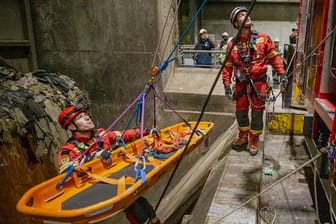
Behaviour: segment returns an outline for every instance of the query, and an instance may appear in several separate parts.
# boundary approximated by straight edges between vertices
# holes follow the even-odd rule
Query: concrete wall
[[[32,5],[32,14],[39,68],[45,69],[49,72],[61,72],[75,79],[82,90],[86,92],[92,104],[92,113],[99,127],[107,127],[144,88],[144,84],[150,77],[150,69],[152,65],[159,66],[167,56],[178,37],[176,28],[174,24],[176,4],[171,8],[170,1],[142,0],[91,1],[81,0],[73,1],[59,0],[53,1],[33,0]],[[262,32],[266,32],[272,37],[279,37],[283,45],[288,41],[287,36],[294,25],[297,15],[298,5],[297,1],[291,1],[286,3],[282,2],[258,2],[251,15],[256,24],[255,28]],[[234,1],[220,1],[210,0],[201,13],[195,26],[207,28],[210,34],[214,35],[216,39],[220,39],[221,33],[226,31],[233,35],[237,32],[232,27],[228,19],[232,8],[239,3]],[[169,66],[160,80],[163,84],[167,83],[173,72],[173,66]],[[122,121],[118,127],[123,128],[127,121]],[[157,51],[155,63],[152,61]],[[169,22],[165,24],[167,16]],[[161,88],[160,82],[157,88]],[[147,105],[151,107],[151,101]]]
[[[296,28],[296,22],[299,10],[299,1],[257,1],[250,15],[254,24],[254,29],[269,34],[272,38],[279,37],[281,44],[289,43],[289,38],[288,38],[292,28]],[[197,31],[202,27],[207,29],[210,35],[214,35],[216,40],[221,40],[221,35],[224,31],[228,32],[230,36],[234,36],[236,34],[237,30],[232,27],[230,20],[230,14],[232,9],[236,6],[243,5],[249,8],[250,1],[246,2],[238,1],[231,1],[209,0],[209,3],[204,8],[200,16],[199,22],[197,25]]]
[[[58,72],[63,73],[75,79],[82,90],[86,92],[91,103],[91,111],[99,126],[106,127],[126,108],[129,103],[139,95],[144,88],[144,84],[150,77],[150,70],[154,53],[157,47],[160,24],[158,12],[165,13],[167,3],[159,3],[155,0],[119,0],[111,1],[107,0],[93,1],[79,0],[75,1],[59,0],[52,1],[34,0],[32,4],[32,13],[36,42],[39,68],[52,72]],[[123,128],[126,121],[119,126]]]
[[[0,3],[0,50],[1,64],[5,65],[5,64],[9,65],[22,72],[28,72],[36,69],[37,65],[35,45],[32,26],[30,10],[30,5],[29,0],[2,0]],[[6,60],[4,64],[2,60]]]

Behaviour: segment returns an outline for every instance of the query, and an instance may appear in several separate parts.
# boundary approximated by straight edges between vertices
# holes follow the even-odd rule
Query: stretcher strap
[[[117,191],[118,195],[122,193],[126,190],[126,185],[132,185],[134,182],[134,178],[127,176],[123,176],[118,179],[114,179],[106,177],[105,177],[87,172],[87,174],[89,177],[94,179],[98,181],[113,185],[117,185],[118,186]]]
[[[105,177],[95,174],[88,172],[87,171],[87,175],[91,178],[95,179],[102,182],[114,185],[117,185],[119,181],[117,180],[119,179],[114,179],[106,177]]]

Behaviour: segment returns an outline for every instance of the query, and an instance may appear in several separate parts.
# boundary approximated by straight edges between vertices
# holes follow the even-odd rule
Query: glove
[[[96,157],[94,155],[90,154],[86,154],[84,158],[84,163],[86,163],[94,159]]]
[[[281,80],[281,83],[283,83],[287,85],[288,83],[288,78],[286,74],[284,73],[285,74],[281,74],[279,75]]]
[[[285,91],[286,88],[288,84],[288,78],[286,74],[285,73],[280,75],[278,76],[280,76],[281,90],[284,91]]]
[[[118,137],[115,145],[117,146],[115,147],[124,146],[126,149],[126,144],[123,138],[122,137]]]
[[[96,157],[99,157],[103,162],[104,163],[106,164],[111,162],[112,159],[111,152],[107,150],[102,150],[98,152],[97,151]]]
[[[144,135],[148,135],[151,134],[151,129],[149,128],[145,128],[144,133]]]
[[[229,97],[230,99],[232,96],[232,91],[230,86],[225,85],[224,87],[225,93],[225,95]]]
[[[135,133],[135,139],[139,139],[141,136],[141,129],[137,128],[138,129],[134,129]],[[143,136],[149,135],[150,134],[150,130],[152,130],[148,128],[144,128],[143,131]]]

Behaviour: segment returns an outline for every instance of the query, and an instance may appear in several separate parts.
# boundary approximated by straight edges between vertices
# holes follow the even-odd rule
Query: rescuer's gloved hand
[[[95,155],[88,153],[84,155],[84,163],[88,162],[95,158]]]
[[[225,85],[224,87],[225,93],[225,95],[229,97],[230,99],[232,96],[232,91],[230,86]]]
[[[145,128],[144,133],[144,135],[148,135],[151,134],[151,129],[149,128]]]
[[[97,152],[96,157],[98,157],[105,163],[110,163],[112,159],[112,156],[110,151],[106,150],[99,150],[101,151]]]
[[[280,81],[281,79],[280,84],[281,84],[280,88],[283,93],[285,91],[288,84],[288,78],[286,73],[278,75],[280,76]]]

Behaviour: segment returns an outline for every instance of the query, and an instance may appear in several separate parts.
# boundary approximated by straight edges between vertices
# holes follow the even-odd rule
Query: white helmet
[[[203,28],[201,30],[200,28],[199,34],[207,33],[207,30]]]
[[[234,27],[235,28],[239,28],[237,27],[236,27],[234,23],[237,15],[241,12],[243,11],[247,12],[248,11],[246,7],[244,6],[239,6],[235,7],[232,11],[230,16],[230,20],[232,24]]]
[[[230,36],[229,35],[227,32],[223,32],[222,37],[226,36]]]
[[[275,37],[274,42],[280,42],[279,39],[280,38],[276,38]]]

